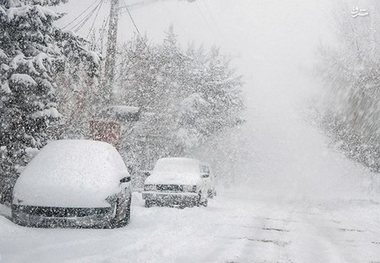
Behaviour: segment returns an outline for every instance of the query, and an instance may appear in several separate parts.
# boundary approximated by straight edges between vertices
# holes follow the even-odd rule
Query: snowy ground
[[[136,194],[131,225],[127,227],[115,230],[38,229],[30,229],[17,226],[0,216],[0,246],[1,262],[181,262],[380,262],[380,203],[367,200],[359,200],[326,202],[286,201],[263,199],[254,195],[247,196],[235,192],[226,191],[209,204],[208,208],[181,209],[171,208],[144,208],[138,194]]]
[[[276,111],[265,112],[266,118],[257,118],[258,125],[249,141],[253,153],[239,164],[246,172],[245,177],[240,178],[241,183],[224,190],[219,189],[219,195],[209,203],[209,207],[183,209],[169,208],[144,208],[140,194],[135,193],[134,198],[131,224],[124,228],[112,230],[40,229],[18,227],[8,220],[9,211],[2,206],[0,209],[0,236],[0,263],[29,262],[47,263],[66,262],[90,263],[105,262],[159,262],[241,263],[288,262],[302,263],[327,262],[340,263],[351,262],[380,263],[380,205],[376,177],[326,145],[326,138],[315,129],[298,119],[297,114],[288,114],[286,120],[287,125],[279,126],[281,115]],[[258,109],[268,109],[264,105]]]
[[[346,159],[342,155],[327,147],[325,137],[304,123],[305,112],[304,98],[318,89],[314,83],[304,79],[298,67],[309,63],[310,54],[315,51],[317,34],[323,24],[316,14],[327,12],[321,2],[332,2],[326,0],[258,1],[253,8],[250,0],[244,0],[240,6],[234,0],[214,1],[210,2],[226,38],[237,51],[242,52],[242,63],[247,84],[247,132],[243,139],[246,152],[245,159],[234,165],[241,175],[239,179],[244,187],[237,185],[219,193],[216,199],[210,202],[207,208],[184,209],[162,208],[144,208],[141,198],[136,193],[134,200],[131,225],[115,230],[31,229],[16,226],[3,216],[0,216],[0,262],[90,262],[206,262],[250,262],[342,263],[349,262],[380,263],[380,223],[379,184],[373,175]],[[178,20],[195,22],[182,17],[189,17],[173,8],[173,14],[178,14]],[[195,24],[188,32],[199,32],[202,27]],[[0,214],[7,215],[8,211],[0,206]],[[148,12],[144,10],[141,14],[145,17]],[[154,27],[152,31],[163,32]]]

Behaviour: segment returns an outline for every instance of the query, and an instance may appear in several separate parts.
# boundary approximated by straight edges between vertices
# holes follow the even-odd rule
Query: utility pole
[[[106,55],[104,76],[103,83],[103,100],[105,104],[109,104],[111,102],[114,83],[115,71],[115,61],[117,49],[117,39],[118,27],[119,13],[121,9],[125,9],[136,7],[144,6],[148,4],[156,2],[156,0],[147,0],[127,6],[120,6],[120,0],[110,0],[111,4],[109,20],[109,25],[107,45]],[[186,0],[189,2],[193,2],[196,0]]]
[[[111,4],[109,20],[109,25],[106,56],[105,65],[104,79],[103,84],[104,100],[105,104],[109,104],[112,98],[113,87],[114,83],[115,70],[117,46],[118,23],[119,17],[119,0],[111,0]]]
[[[121,138],[120,136],[121,132],[121,124],[118,122],[107,117],[102,116],[102,111],[106,110],[111,104],[114,82],[115,66],[115,62],[117,47],[118,20],[119,4],[119,0],[111,0],[111,6],[109,18],[109,24],[106,55],[104,75],[103,77],[101,91],[101,107],[94,117],[90,122],[90,133],[92,139],[110,143],[117,148],[120,146]]]

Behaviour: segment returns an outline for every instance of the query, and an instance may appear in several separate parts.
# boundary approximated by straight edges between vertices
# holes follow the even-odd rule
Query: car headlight
[[[144,185],[144,190],[147,191],[155,191],[156,189],[156,185]]]
[[[183,191],[186,192],[196,192],[197,188],[197,186],[195,185],[183,185]]]

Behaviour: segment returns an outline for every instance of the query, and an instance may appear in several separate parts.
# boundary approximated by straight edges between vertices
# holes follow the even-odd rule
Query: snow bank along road
[[[273,200],[235,191],[221,193],[217,199],[211,201],[208,208],[179,209],[173,208],[145,208],[139,195],[135,194],[132,221],[130,225],[122,229],[108,230],[46,229],[30,229],[17,226],[4,217],[0,217],[0,262],[181,262],[352,262],[380,262],[380,204],[373,201],[361,200],[318,202],[311,202],[279,200]]]

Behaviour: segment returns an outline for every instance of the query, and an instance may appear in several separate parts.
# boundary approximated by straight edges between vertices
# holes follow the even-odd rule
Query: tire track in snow
[[[293,236],[294,244],[290,253],[294,259],[295,262],[304,262],[315,263],[319,262],[323,263],[328,262],[347,262],[342,256],[337,249],[337,246],[328,236],[331,230],[331,227],[326,226],[325,220],[318,218],[318,214],[304,202],[294,213],[295,218],[296,217],[298,223],[294,225],[296,229]]]
[[[225,231],[222,236],[217,236],[224,242],[219,242],[219,246],[216,246],[201,262],[236,262],[240,263],[249,262],[292,262],[287,251],[292,242],[289,238],[289,234],[292,230],[290,225],[294,223],[292,219],[293,205],[278,205],[267,201],[257,200],[251,200],[251,205],[246,204],[246,208],[249,212],[244,213],[234,224],[229,226],[229,231]],[[260,209],[256,208],[260,205]]]
[[[364,208],[360,213],[361,207],[353,204],[349,201],[332,202],[319,204],[311,203],[305,203],[296,213],[298,223],[295,226],[297,229],[293,238],[295,242],[292,253],[297,262],[345,262],[349,263],[366,262],[366,263],[379,261],[380,257],[380,252],[379,248],[371,247],[370,241],[379,236],[379,225],[373,223],[379,215],[379,211],[371,219],[370,213],[371,209]]]

